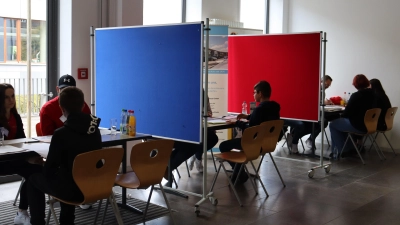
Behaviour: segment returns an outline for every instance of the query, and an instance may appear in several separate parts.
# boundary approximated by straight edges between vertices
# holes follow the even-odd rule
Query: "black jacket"
[[[342,116],[343,117],[349,118],[349,120],[352,126],[358,130],[366,132],[367,130],[364,123],[364,119],[366,111],[370,109],[378,107],[377,106],[377,99],[375,94],[372,89],[368,88],[366,88],[358,91],[352,94],[348,102],[344,112]]]
[[[258,125],[265,121],[274,120],[280,119],[280,104],[274,101],[263,101],[265,102],[261,102],[254,110],[253,113],[249,115],[247,119],[249,120],[248,125],[250,127]],[[241,129],[245,129],[247,127],[247,123],[246,123],[242,121],[237,121],[235,125],[241,128]]]
[[[26,138],[24,131],[22,120],[20,115],[19,114],[14,112],[13,115],[16,121],[17,129],[15,137],[15,139],[20,138]],[[5,126],[0,124],[0,127],[4,127]],[[7,137],[4,139],[10,140]]]
[[[388,97],[385,93],[376,93],[377,99],[377,107],[381,109],[382,110],[378,121],[378,127],[377,125],[378,130],[386,130],[387,128],[385,120],[386,113],[388,109],[392,107],[390,101]]]
[[[48,156],[45,163],[43,173],[47,180],[54,185],[64,185],[66,189],[70,188],[77,191],[77,187],[72,177],[72,168],[75,157],[79,154],[102,148],[102,141],[100,132],[98,128],[100,123],[100,119],[92,115],[83,113],[73,113],[75,114],[70,114],[65,122],[63,127],[57,129],[53,134],[49,150]]]

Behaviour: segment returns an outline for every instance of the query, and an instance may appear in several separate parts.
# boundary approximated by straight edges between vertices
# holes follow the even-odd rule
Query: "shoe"
[[[202,173],[203,171],[203,167],[202,160],[195,159],[195,162],[194,160],[196,167],[196,168],[198,171],[198,172]]]
[[[86,210],[92,208],[92,205],[90,204],[82,204],[84,205],[79,205],[80,208],[84,210]]]
[[[189,158],[189,161],[188,166],[190,171],[194,170],[193,169],[196,158],[194,154],[193,156]]]
[[[300,153],[298,151],[298,145],[296,144],[292,144],[291,149],[291,153],[296,154]]]
[[[239,175],[239,179],[237,181],[236,185],[239,184],[243,184],[247,181],[249,177],[248,177],[247,173],[243,172]],[[235,184],[236,176],[231,176],[231,181],[234,185]]]
[[[310,149],[312,149],[312,141],[309,137],[309,139],[307,139],[305,143],[307,148]]]
[[[30,219],[29,215],[27,211],[23,211],[21,212],[17,212],[17,216],[14,219],[14,224],[21,225],[31,225],[30,220]]]

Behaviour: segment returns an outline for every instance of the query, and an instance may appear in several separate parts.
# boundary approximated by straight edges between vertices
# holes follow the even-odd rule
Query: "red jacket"
[[[40,111],[40,121],[42,133],[44,135],[53,135],[54,131],[58,128],[64,126],[64,122],[61,121],[60,118],[63,115],[60,107],[59,106],[59,100],[58,102],[59,97],[58,96],[53,99],[45,103],[42,107]],[[87,114],[91,113],[90,109],[86,103],[84,105],[83,112]]]

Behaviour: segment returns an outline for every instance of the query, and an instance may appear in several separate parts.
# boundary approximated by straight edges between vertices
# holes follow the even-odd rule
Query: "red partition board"
[[[271,100],[277,101],[281,106],[281,117],[301,120],[318,121],[319,116],[320,74],[321,50],[321,32],[316,33],[292,34],[245,36],[229,36],[228,41],[229,60],[228,67],[228,112],[241,112],[241,106],[244,101],[249,102],[254,101],[253,94],[253,88],[255,84],[261,80],[266,80],[271,84],[272,90]]]

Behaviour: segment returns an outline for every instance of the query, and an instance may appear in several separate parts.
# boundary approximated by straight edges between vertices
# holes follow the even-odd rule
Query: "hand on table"
[[[325,105],[334,105],[334,104],[331,100],[327,99],[325,101]]]
[[[240,114],[237,116],[237,120],[243,119],[247,119],[248,115],[244,114]]]

